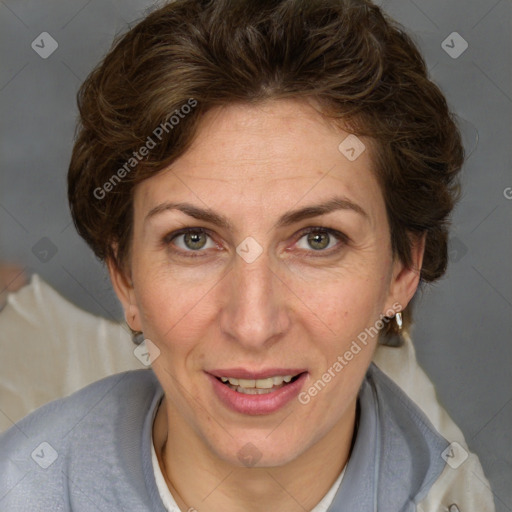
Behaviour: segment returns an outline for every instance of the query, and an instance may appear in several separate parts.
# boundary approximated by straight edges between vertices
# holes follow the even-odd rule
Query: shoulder
[[[440,510],[451,510],[449,506],[456,505],[454,509],[469,512],[494,512],[493,496],[477,456],[469,451],[462,438],[461,445],[456,439],[446,439],[431,422],[422,410],[409,397],[404,391],[375,365],[370,365],[366,380],[372,388],[378,404],[382,443],[381,476],[389,485],[398,478],[412,491],[418,512],[436,512]]]
[[[380,484],[384,489],[393,488],[400,482],[400,487],[405,492],[404,496],[423,496],[442,472],[446,464],[441,455],[449,443],[435,428],[426,416],[401,388],[372,363],[368,370],[365,383],[374,398],[376,406],[377,427],[379,442],[379,475]]]
[[[493,493],[485,476],[478,457],[454,441],[446,450],[445,455],[448,461],[442,473],[423,500],[418,505],[417,512],[435,512],[442,510],[469,512],[495,512]]]
[[[405,332],[402,336],[403,343],[400,347],[378,345],[374,355],[373,362],[404,391],[407,395],[426,415],[431,423],[440,434],[451,441],[458,441],[462,446],[466,445],[462,432],[439,402],[434,385],[417,361],[414,346],[409,335]]]
[[[37,274],[33,274],[29,284],[7,297],[7,303],[0,315],[0,346],[2,350],[0,361],[0,396],[2,413],[0,417],[0,431],[7,430],[12,424],[38,408],[54,399],[66,396],[102,378],[123,371],[144,368],[134,354],[134,346],[126,329],[119,323],[115,323],[82,310],[63,297]]]
[[[400,386],[374,364],[370,364],[367,374],[366,381],[371,388],[378,404],[379,421],[387,428],[384,435],[394,433],[403,441],[418,446],[418,438],[424,439],[426,444],[421,445],[426,452],[434,450],[444,450],[449,443],[434,426],[427,416]]]
[[[87,487],[93,482],[98,492],[106,482],[102,482],[101,472],[115,474],[115,467],[129,463],[130,456],[135,461],[140,460],[141,433],[147,416],[156,398],[162,394],[161,388],[152,370],[137,370],[117,374],[98,381],[65,398],[53,401],[38,409],[21,420],[0,436],[0,501],[3,496],[12,507],[7,510],[19,510],[34,503],[37,497],[37,505],[30,510],[68,510],[72,507],[65,504],[69,498],[68,487],[80,480]],[[43,487],[45,491],[43,498],[39,496]]]
[[[155,375],[150,369],[123,372],[104,378],[89,385],[64,398],[52,401],[29,414],[0,436],[0,442],[5,442],[5,439],[16,437],[22,432],[29,436],[36,433],[49,433],[57,431],[64,434],[68,428],[84,428],[100,418],[105,424],[114,420],[113,411],[127,411],[127,405],[131,410],[137,404],[153,396],[159,385]]]

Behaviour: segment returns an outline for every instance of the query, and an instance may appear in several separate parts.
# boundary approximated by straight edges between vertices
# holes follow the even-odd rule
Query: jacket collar
[[[402,390],[372,362],[359,391],[360,419],[356,440],[341,484],[328,511],[333,512],[391,512],[415,510],[415,504],[422,500],[446,466],[441,454],[449,444],[435,429],[423,413]]]

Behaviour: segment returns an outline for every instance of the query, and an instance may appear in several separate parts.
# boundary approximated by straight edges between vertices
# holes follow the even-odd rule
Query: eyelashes
[[[191,258],[195,258],[208,256],[209,249],[221,250],[222,246],[214,241],[212,234],[206,228],[184,228],[168,234],[163,238],[162,242],[163,246],[176,255]],[[293,237],[295,239],[294,246],[301,242],[303,247],[299,248],[299,253],[306,253],[308,257],[323,257],[330,256],[339,252],[350,242],[349,237],[340,231],[330,228],[316,226],[303,229]],[[333,245],[332,242],[338,242]],[[316,248],[310,244],[316,245]],[[324,242],[328,242],[326,246]]]
[[[320,243],[321,247],[317,248],[309,246],[310,251],[307,246],[304,250],[308,252],[313,252],[314,255],[322,253],[325,255],[329,255],[339,250],[348,243],[348,238],[345,234],[331,228],[315,227],[309,227],[299,233],[299,237],[296,243],[297,243],[304,239],[306,240],[305,244]],[[327,238],[328,244],[326,247],[322,247],[322,234],[324,242]],[[331,246],[332,239],[338,240],[338,244]]]
[[[163,241],[165,246],[169,247],[174,252],[183,253],[188,257],[197,257],[202,255],[191,254],[185,254],[188,253],[206,252],[202,250],[208,242],[202,243],[201,238],[202,237],[203,242],[208,236],[211,240],[212,238],[208,231],[202,228],[185,228],[172,233],[171,233],[165,237]],[[177,239],[182,238],[182,247],[177,251],[172,247]],[[197,246],[193,249],[187,248],[185,244],[187,242]],[[213,243],[216,248],[218,248],[217,244]],[[205,247],[208,249],[212,247]]]

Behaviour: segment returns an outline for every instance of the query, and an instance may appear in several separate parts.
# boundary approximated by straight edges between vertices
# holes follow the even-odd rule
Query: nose
[[[278,341],[289,330],[290,320],[286,300],[290,293],[286,286],[275,270],[271,268],[268,257],[264,251],[255,261],[248,263],[242,258],[237,256],[231,270],[225,280],[223,293],[226,299],[223,303],[220,315],[220,328],[223,333],[248,350],[256,350],[267,349]]]

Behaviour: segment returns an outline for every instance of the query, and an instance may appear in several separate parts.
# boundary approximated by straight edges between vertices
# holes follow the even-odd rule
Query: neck
[[[181,419],[176,412],[170,410],[164,397],[157,413],[153,427],[153,440],[159,463],[166,482],[181,511],[198,510],[206,512],[221,510],[232,512],[266,512],[271,509],[286,512],[302,512],[313,509],[333,485],[348,460],[353,442],[356,413],[356,399],[342,419],[330,432],[298,457],[282,466],[250,468],[233,465],[218,457],[206,445]]]

